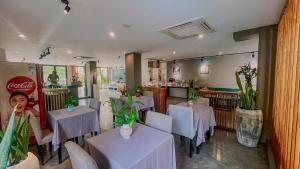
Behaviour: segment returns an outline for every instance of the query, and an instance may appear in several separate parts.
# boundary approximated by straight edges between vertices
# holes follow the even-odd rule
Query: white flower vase
[[[39,162],[38,158],[33,154],[30,152],[28,152],[28,157],[24,160],[17,164],[13,166],[7,167],[7,169],[40,169]]]
[[[192,107],[194,104],[192,100],[189,100],[187,104],[188,104],[189,107]]]
[[[123,138],[125,139],[129,139],[132,133],[132,127],[128,124],[123,124],[120,129],[120,133]]]

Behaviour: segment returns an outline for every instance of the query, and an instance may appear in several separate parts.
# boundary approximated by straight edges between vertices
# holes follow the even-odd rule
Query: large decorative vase
[[[236,110],[235,119],[235,126],[238,142],[243,145],[250,147],[256,147],[258,142],[261,135],[263,122],[263,115],[261,110],[250,110],[240,109],[239,106]]]
[[[121,136],[125,139],[129,139],[132,133],[132,127],[127,124],[123,124],[120,129],[120,132]]]
[[[189,100],[187,104],[189,107],[192,107],[194,104],[192,100]]]
[[[7,169],[38,169],[40,168],[39,164],[39,160],[38,159],[35,155],[30,152],[28,152],[28,157],[24,160],[17,164],[13,166],[7,167]]]

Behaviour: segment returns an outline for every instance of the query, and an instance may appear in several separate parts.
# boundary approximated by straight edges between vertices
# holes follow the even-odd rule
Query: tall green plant
[[[188,101],[193,101],[197,99],[196,93],[196,89],[193,87],[191,88],[189,88],[188,91],[188,99],[187,97]]]
[[[0,135],[0,142],[1,140],[0,149],[0,168],[5,169],[7,165],[8,166],[14,165],[27,158],[28,151],[29,137],[29,115],[27,118],[23,113],[19,119],[16,126],[14,126],[16,114],[16,106],[15,108],[11,115],[6,132],[5,131],[5,135],[1,130]]]
[[[256,107],[256,91],[253,89],[252,80],[253,79],[257,76],[257,69],[255,68],[251,68],[250,62],[240,68],[240,70],[235,73],[236,79],[237,84],[240,90],[240,108],[250,110],[254,110]],[[243,85],[240,78],[240,77],[242,74],[245,80]]]
[[[123,124],[127,124],[131,126],[138,120],[139,120],[137,116],[137,110],[135,106],[137,104],[142,104],[142,103],[137,101],[133,101],[132,96],[131,94],[128,94],[128,98],[125,102],[120,108],[118,111],[117,106],[117,104],[115,99],[112,99],[110,100],[113,114],[115,115],[115,124],[118,128],[118,126],[122,126]]]

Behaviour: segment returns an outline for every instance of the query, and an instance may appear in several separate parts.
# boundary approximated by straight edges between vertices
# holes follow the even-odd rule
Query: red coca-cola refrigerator
[[[40,76],[40,66],[36,64],[24,63],[0,62],[0,70],[1,74],[0,79],[0,104],[1,122],[1,126],[2,130],[6,129],[10,115],[12,111],[16,104],[18,104],[17,113],[17,118],[22,113],[30,113],[34,114],[39,121],[42,129],[44,127],[44,116],[42,94],[42,88]],[[31,142],[35,141],[34,140],[34,134],[31,128],[30,130]]]

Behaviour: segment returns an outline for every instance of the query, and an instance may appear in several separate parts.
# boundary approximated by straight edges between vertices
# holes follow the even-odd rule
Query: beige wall
[[[239,68],[241,66],[250,62],[250,63],[257,66],[257,53],[255,53],[255,57],[253,59],[251,54],[245,54],[227,55],[215,57],[210,57],[201,61],[200,59],[186,60],[180,60],[176,61],[175,65],[181,67],[181,74],[178,78],[178,80],[190,80],[194,78],[199,78],[202,86],[216,87],[233,88],[237,88],[235,77],[235,73]],[[200,67],[205,64],[208,65],[209,70],[209,74],[200,74]],[[173,62],[168,62],[168,78],[172,77],[174,78],[172,71],[173,66]],[[254,79],[254,87],[256,84],[256,79]]]

